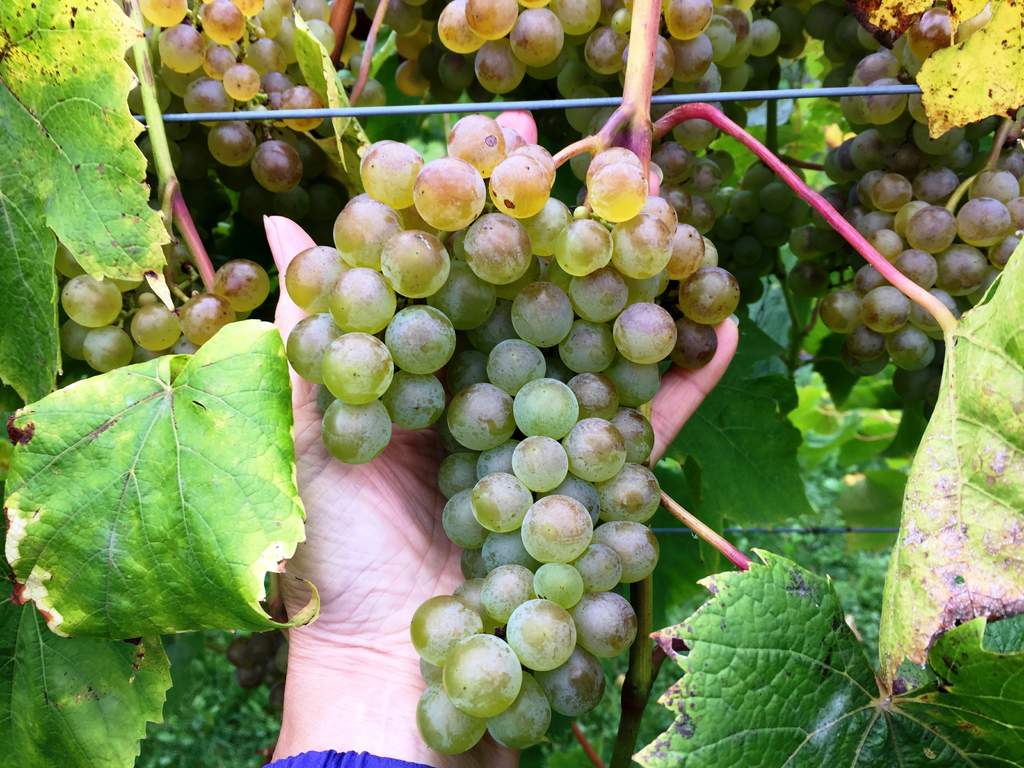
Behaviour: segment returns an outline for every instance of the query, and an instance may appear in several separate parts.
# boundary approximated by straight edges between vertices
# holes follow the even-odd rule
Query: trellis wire
[[[276,110],[258,110],[223,112],[172,113],[163,115],[164,122],[216,122],[254,120],[283,120],[288,119],[426,115],[435,114],[454,114],[508,111],[615,107],[621,104],[622,97],[597,97],[593,98],[513,101],[476,103],[416,104],[387,106]],[[675,105],[698,102],[730,102],[874,95],[918,94],[922,91],[916,84],[902,85],[829,87],[755,90],[748,91],[657,95],[651,99],[653,105]],[[136,115],[135,119],[145,123],[145,116]]]
[[[766,527],[756,528],[730,527],[723,530],[723,534],[736,535],[781,534],[814,535],[857,534],[886,534],[897,533],[899,529],[895,527],[837,527]],[[686,534],[693,535],[689,528],[653,528],[653,533],[661,535],[679,535]]]

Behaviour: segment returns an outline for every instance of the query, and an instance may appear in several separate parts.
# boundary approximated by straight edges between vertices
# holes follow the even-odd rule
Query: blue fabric
[[[321,752],[307,752],[270,763],[264,768],[430,768],[422,764],[375,756],[365,752],[358,753],[352,752],[340,753],[332,750]]]

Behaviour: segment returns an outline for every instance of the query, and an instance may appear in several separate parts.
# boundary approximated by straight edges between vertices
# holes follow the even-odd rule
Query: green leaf
[[[313,36],[301,15],[295,14],[295,52],[299,67],[308,85],[318,93],[325,104],[332,108],[345,108],[350,106],[347,95],[338,84],[335,68],[329,55],[317,38]],[[334,135],[333,139],[314,140],[341,169],[334,169],[339,180],[344,184],[351,194],[357,194],[362,191],[359,169],[359,154],[369,141],[360,123],[354,118],[330,118]]]
[[[8,479],[6,507],[9,525],[5,554],[26,596],[47,614],[49,627],[58,633],[124,638],[205,628],[262,629],[277,626],[261,609],[265,573],[290,556],[303,536],[303,510],[295,484],[289,379],[282,341],[274,326],[254,320],[228,325],[193,356],[165,356],[79,382],[19,411],[12,424],[18,439]],[[315,612],[315,594],[308,613],[292,620],[299,624]]]
[[[131,117],[126,100],[134,79],[123,55],[138,35],[122,9],[109,0],[40,0],[0,3],[0,154],[4,159],[0,171],[0,294],[0,324],[17,331],[0,334],[0,375],[28,402],[50,392],[59,364],[54,259],[58,237],[87,272],[132,280],[164,264],[161,245],[169,239],[158,214],[149,207],[144,157],[133,141],[143,128]]]
[[[1024,611],[1024,558],[1021,550],[1024,527],[1024,333],[1020,320],[1020,309],[1024,304],[1024,248],[1019,246],[987,300],[966,313],[947,345],[947,360],[937,403],[914,460],[905,494],[899,538],[891,559],[883,601],[880,632],[880,653],[883,676],[891,680],[904,658],[921,666],[935,637],[948,628],[978,616],[999,617]]]
[[[741,324],[741,335],[736,356],[723,378],[684,427],[670,448],[668,455],[682,463],[687,455],[695,459],[701,470],[701,506],[693,511],[703,518],[723,517],[746,524],[775,522],[810,512],[797,462],[797,450],[801,441],[800,433],[786,418],[798,402],[793,382],[777,357],[782,348],[748,320]]]
[[[0,741],[4,746],[0,758],[0,768],[21,768],[25,766],[60,766],[64,768],[131,768],[139,751],[139,741],[145,736],[146,722],[160,722],[165,695],[171,684],[169,664],[158,637],[145,638],[135,643],[89,638],[64,639],[47,631],[39,614],[31,605],[19,606],[11,602],[10,584],[0,581]]]
[[[893,527],[898,524],[902,499],[907,480],[906,472],[893,469],[870,469],[862,473],[848,475],[842,479],[844,484],[835,503],[843,515],[845,523],[851,527]],[[847,546],[852,549],[882,550],[892,546],[894,535],[873,533],[856,534],[846,534]]]
[[[894,695],[880,690],[864,649],[846,624],[833,584],[774,554],[757,552],[763,564],[752,564],[750,571],[722,573],[705,581],[714,596],[684,623],[659,633],[657,638],[683,670],[683,677],[660,698],[677,716],[672,726],[634,759],[648,767],[701,768],[742,765],[752,768],[817,768],[834,765],[861,768],[973,768],[1024,765],[1024,693],[1016,682],[1024,673],[1024,653],[995,653],[983,647],[984,619],[956,628],[939,640],[929,660],[937,681],[909,694]],[[674,655],[681,641],[689,653]]]

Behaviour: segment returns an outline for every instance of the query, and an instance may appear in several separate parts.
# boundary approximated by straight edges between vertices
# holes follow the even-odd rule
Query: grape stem
[[[561,166],[570,159],[579,155],[589,152],[595,154],[603,148],[598,135],[589,135],[565,147],[555,154],[553,158],[556,168]]]
[[[618,111],[622,111],[629,119],[629,125],[623,146],[634,152],[641,160],[645,174],[649,166],[652,143],[652,125],[650,111],[657,48],[661,19],[662,4],[660,0],[638,0],[634,4],[630,26],[627,61],[623,84],[623,102]]]
[[[329,22],[335,37],[335,43],[331,55],[332,62],[337,66],[342,51],[347,38],[348,28],[354,7],[354,0],[336,0],[332,6]]]
[[[810,187],[779,158],[753,136],[713,106],[705,103],[691,103],[674,108],[654,125],[654,138],[660,138],[684,121],[692,119],[704,119],[743,144],[814,209],[893,286],[930,313],[947,336],[956,328],[957,320],[944,304],[926,290],[912,281],[881,255],[854,226],[844,219],[828,201]]]
[[[778,156],[790,167],[816,171],[823,171],[824,167],[822,164],[803,160],[787,155],[783,154]]]
[[[204,287],[207,291],[212,291],[215,282],[214,269],[190,214],[179,187],[175,182],[171,194],[171,205],[174,224],[181,236],[198,271]]]
[[[749,570],[751,560],[736,547],[683,507],[666,493],[661,492],[661,504],[675,517],[694,532],[697,536],[703,540],[724,556],[741,570]]]
[[[993,138],[993,143],[985,165],[985,170],[996,170],[1002,150],[1015,124],[1015,120],[1009,117],[1005,117],[1000,124]]]
[[[368,80],[377,36],[389,6],[389,0],[380,0],[372,20],[371,26],[363,47],[358,76],[350,94],[350,103],[356,104]]]
[[[571,726],[574,735],[590,762],[596,768],[605,768],[605,764],[595,749],[588,740],[577,722],[573,721]]]
[[[629,666],[623,683],[620,700],[621,704],[620,719],[609,768],[627,768],[631,765],[642,718],[654,680],[654,663],[650,639],[653,621],[653,583],[650,575],[640,581],[630,584],[630,602],[637,614],[637,636],[630,649]]]

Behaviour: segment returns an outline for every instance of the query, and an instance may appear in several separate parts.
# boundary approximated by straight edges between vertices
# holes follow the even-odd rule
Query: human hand
[[[423,686],[408,629],[412,613],[427,597],[450,593],[462,582],[458,549],[447,539],[439,519],[445,500],[436,487],[437,468],[444,454],[434,432],[396,430],[383,454],[367,465],[346,465],[332,458],[322,444],[315,386],[292,374],[297,483],[306,509],[306,539],[287,566],[287,574],[314,582],[320,592],[321,614],[315,624],[291,630],[283,725],[274,758],[320,750],[359,751],[447,768],[504,768],[517,765],[517,754],[487,739],[466,755],[446,757],[427,749],[416,732],[415,707]],[[670,370],[653,402],[652,421],[656,436],[654,459],[659,456],[727,368],[737,345],[737,327],[728,319],[718,329],[718,351],[708,366],[696,371]],[[293,256],[315,244],[297,224],[281,217],[266,218],[267,235],[278,269],[282,276]],[[282,289],[275,321],[284,339],[303,314]],[[307,602],[297,579],[287,579],[283,597],[290,613]]]

